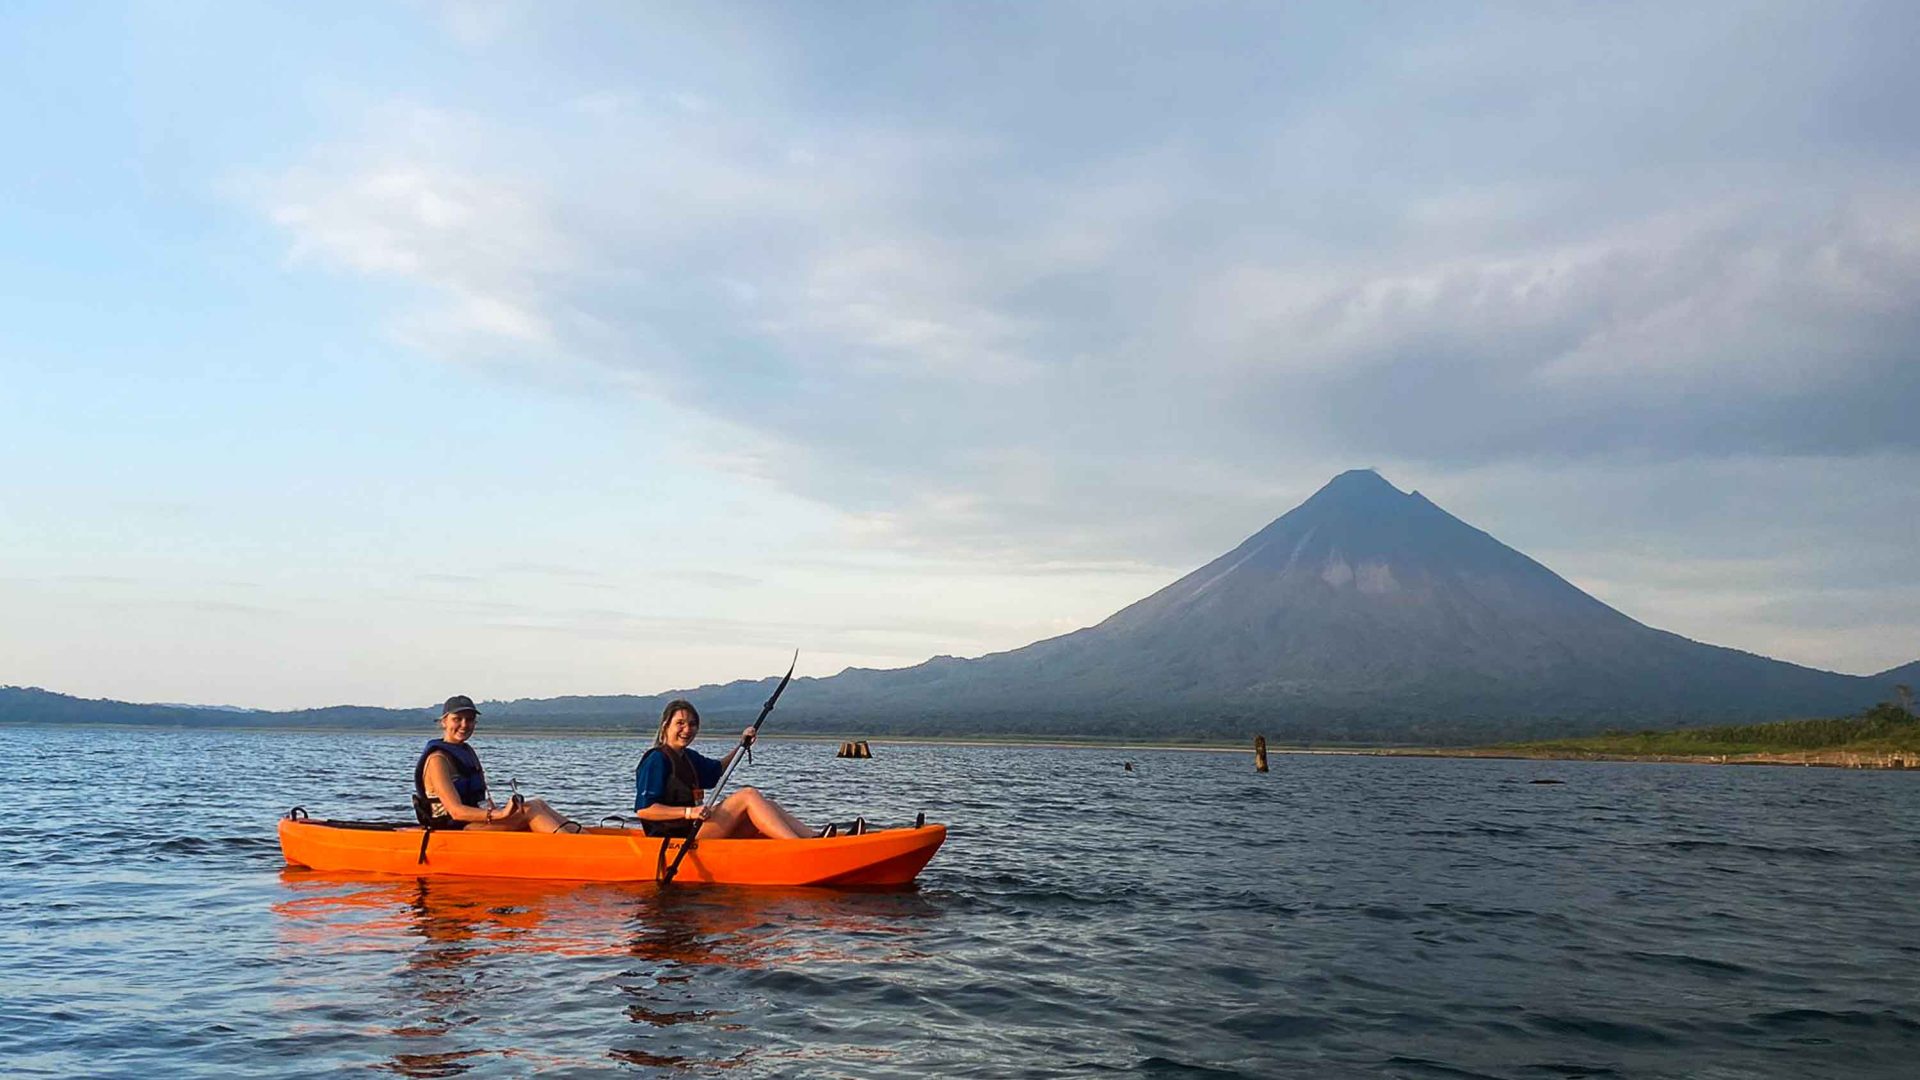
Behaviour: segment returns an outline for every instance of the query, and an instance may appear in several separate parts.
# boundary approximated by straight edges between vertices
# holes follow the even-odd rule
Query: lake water
[[[283,866],[274,820],[296,802],[320,817],[401,817],[418,737],[0,728],[0,767],[11,825],[0,838],[0,1072],[10,1076],[489,1075],[1445,1077],[1913,1077],[1920,1065],[1920,775],[1793,769],[1280,755],[1262,776],[1246,754],[874,744],[872,760],[835,760],[833,745],[769,740],[738,774],[806,817],[949,822],[949,841],[912,890],[880,893],[551,884],[320,875]],[[639,741],[597,737],[509,738],[476,736],[497,791],[509,779],[583,819],[628,806]]]

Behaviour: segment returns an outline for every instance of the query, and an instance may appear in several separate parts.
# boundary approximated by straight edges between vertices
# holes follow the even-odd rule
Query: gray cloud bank
[[[1526,485],[1652,470],[1705,485],[1734,472],[1761,488],[1851,471],[1851,488],[1896,485],[1919,464],[1920,182],[1916,182],[1919,8],[1907,4],[1516,7],[1465,13],[1420,5],[1275,9],[1262,5],[1054,4],[1031,6],[609,8],[598,20],[507,7],[497,21],[455,20],[475,81],[397,93],[291,164],[254,173],[249,196],[289,234],[294,259],[409,285],[397,332],[424,351],[658,397],[713,426],[735,467],[851,513],[894,543],[1013,561],[1124,555],[1179,564],[1233,542],[1341,467],[1372,463],[1465,492],[1477,476]],[[511,99],[477,89],[482,71],[496,84],[538,88]]]

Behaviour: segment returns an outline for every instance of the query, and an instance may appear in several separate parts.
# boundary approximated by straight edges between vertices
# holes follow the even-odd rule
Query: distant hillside
[[[195,706],[127,703],[104,699],[84,699],[33,687],[0,686],[0,724],[78,724],[241,728],[303,726],[317,727],[408,728],[432,723],[432,709],[400,710],[353,706],[340,706],[283,712],[276,712],[220,706]]]
[[[58,724],[124,724],[194,726],[215,725],[246,714],[171,705],[134,704],[102,699],[83,699],[30,687],[0,687],[0,722]]]
[[[1617,732],[1590,737],[1519,744],[1501,749],[1544,752],[1569,756],[1641,757],[1703,757],[1801,753],[1813,751],[1838,751],[1860,753],[1898,752],[1920,754],[1920,720],[1896,705],[1881,704],[1854,716],[1663,731]]]
[[[1920,695],[1920,659],[1905,665],[1891,669],[1871,677],[1874,682],[1889,685],[1906,685],[1915,695]]]
[[[775,731],[978,736],[1040,734],[1185,741],[1264,734],[1281,741],[1453,745],[1690,723],[1747,722],[1850,713],[1891,698],[1895,682],[1920,686],[1920,660],[1872,677],[1845,676],[1695,641],[1644,625],[1586,594],[1539,563],[1447,513],[1418,493],[1402,493],[1372,471],[1347,472],[1231,551],[1092,627],[974,660],[943,656],[897,670],[850,669],[829,678],[797,678],[782,700]],[[668,698],[690,696],[708,718],[729,724],[751,718],[775,683],[767,678],[655,694],[482,702],[491,730],[593,729],[649,732]],[[432,710],[341,708],[264,714],[60,699],[43,691],[0,692],[0,721],[70,721],[431,728]]]

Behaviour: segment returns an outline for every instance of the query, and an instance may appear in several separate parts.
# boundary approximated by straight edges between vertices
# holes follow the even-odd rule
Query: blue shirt
[[[648,753],[636,768],[636,792],[635,811],[641,810],[659,801],[671,771],[671,765],[665,753]],[[719,781],[722,771],[721,763],[710,759],[688,748],[684,753],[693,768],[702,789],[709,789]]]

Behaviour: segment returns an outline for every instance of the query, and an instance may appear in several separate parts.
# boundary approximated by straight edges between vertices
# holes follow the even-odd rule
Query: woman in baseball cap
[[[505,808],[498,807],[489,797],[484,772],[476,752],[469,742],[480,714],[470,697],[457,694],[446,701],[439,722],[444,736],[428,741],[414,768],[414,798],[417,812],[434,830],[462,829],[541,832],[578,831],[580,827],[552,810],[542,799],[524,800],[516,793]]]

